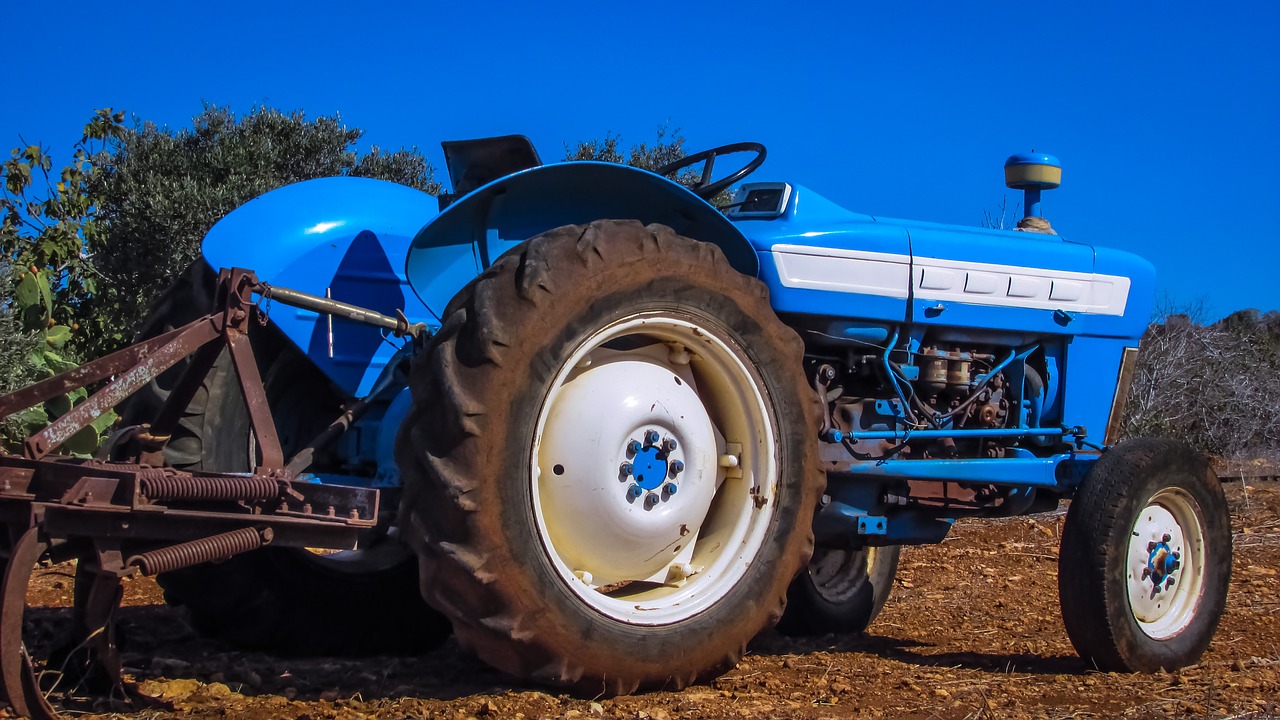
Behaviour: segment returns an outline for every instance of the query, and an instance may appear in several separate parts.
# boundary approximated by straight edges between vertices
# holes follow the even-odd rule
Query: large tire
[[[787,609],[777,627],[780,632],[793,636],[805,636],[832,633],[859,633],[864,631],[881,611],[889,596],[899,561],[900,545],[849,550],[817,547],[807,567],[793,581],[789,590]]]
[[[385,533],[394,516],[394,498],[388,503],[387,522],[365,540],[369,550],[319,555],[297,548],[267,548],[227,560],[163,574],[158,579],[170,604],[185,606],[196,629],[241,648],[292,654],[360,655],[417,652],[436,646],[450,631],[447,621],[424,603],[418,590],[416,559],[409,549]],[[184,413],[165,451],[166,463],[185,470],[239,472],[250,469],[251,444],[248,418],[232,363],[224,352]],[[285,453],[313,437],[340,413],[342,399],[324,375],[272,327],[251,327],[250,333]],[[150,337],[194,319],[212,309],[215,272],[201,259],[159,300],[140,335]],[[136,393],[123,412],[127,423],[146,422],[160,406],[186,363]]]
[[[818,408],[802,372],[802,342],[771,311],[764,285],[731,269],[718,247],[677,236],[668,228],[625,220],[553,229],[511,250],[457,295],[411,381],[415,405],[398,438],[398,459],[405,481],[402,528],[421,554],[423,593],[452,620],[460,646],[508,674],[594,694],[625,694],[643,687],[677,689],[736,663],[752,636],[782,615],[788,584],[812,552],[812,514],[824,483],[817,457]]]
[[[1150,672],[1176,669],[1195,663],[1210,643],[1225,606],[1232,559],[1230,521],[1222,486],[1204,457],[1182,443],[1157,439],[1134,439],[1109,450],[1095,463],[1071,502],[1063,532],[1059,565],[1059,589],[1063,620],[1072,643],[1080,655],[1100,670]]]

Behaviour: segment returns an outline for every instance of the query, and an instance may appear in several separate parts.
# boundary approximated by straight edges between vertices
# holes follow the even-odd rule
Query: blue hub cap
[[[1171,536],[1165,533],[1160,542],[1151,542],[1148,546],[1149,555],[1146,569],[1144,571],[1144,578],[1152,583],[1153,591],[1159,593],[1163,589],[1168,589],[1175,583],[1174,572],[1180,568],[1180,554],[1172,549],[1169,544]]]
[[[666,453],[660,451],[656,446],[651,445],[642,449],[633,460],[633,471],[635,482],[638,486],[646,490],[651,490],[656,488],[667,479],[668,467]]]
[[[619,479],[628,483],[628,497],[634,500],[644,496],[649,507],[668,498],[678,491],[677,480],[685,468],[685,463],[673,456],[679,445],[674,437],[664,436],[651,428],[643,432],[640,438],[627,440],[624,451],[627,459],[620,464]]]

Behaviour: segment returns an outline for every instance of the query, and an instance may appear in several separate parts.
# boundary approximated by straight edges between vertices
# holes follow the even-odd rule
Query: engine
[[[900,459],[1001,458],[1018,442],[1010,438],[960,436],[911,438],[914,431],[966,431],[1039,426],[1044,396],[1044,373],[1039,347],[968,347],[953,343],[896,343],[896,337],[883,348],[846,347],[841,355],[833,355],[831,346],[810,355],[809,368],[814,387],[827,407],[823,431],[830,437],[847,437],[851,432],[895,431],[900,437],[890,440],[842,441],[850,453],[859,460]]]

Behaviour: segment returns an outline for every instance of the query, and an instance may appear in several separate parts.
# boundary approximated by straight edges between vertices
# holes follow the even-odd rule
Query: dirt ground
[[[130,643],[125,649],[126,671],[147,693],[164,698],[170,707],[107,715],[104,705],[67,708],[68,716],[154,718],[529,718],[664,720],[668,718],[881,718],[956,719],[1209,717],[1280,718],[1280,514],[1280,482],[1259,480],[1227,482],[1233,516],[1235,559],[1227,611],[1213,644],[1199,664],[1174,674],[1134,675],[1095,672],[1074,654],[1062,625],[1057,601],[1056,552],[1063,514],[993,521],[961,521],[943,545],[907,549],[890,599],[883,613],[865,635],[793,640],[769,631],[756,640],[744,661],[716,680],[678,692],[658,692],[612,699],[575,698],[550,690],[519,685],[464,656],[451,643],[424,657],[359,660],[287,659],[236,652],[195,636],[176,611],[161,605],[158,588],[148,580],[130,581],[120,623]],[[66,566],[42,569],[30,588],[32,605],[65,606],[70,602],[70,579]],[[66,613],[52,608],[29,613]]]

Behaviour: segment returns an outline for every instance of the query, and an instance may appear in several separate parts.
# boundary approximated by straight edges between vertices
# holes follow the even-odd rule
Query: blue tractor
[[[1153,295],[1154,269],[1136,255],[1062,238],[1039,217],[1039,192],[1058,186],[1062,169],[1051,155],[1016,155],[1005,166],[1007,185],[1027,192],[1025,232],[896,220],[852,212],[790,182],[742,182],[766,159],[763,145],[743,142],[696,154],[654,172],[597,162],[543,164],[527,138],[511,136],[443,143],[454,192],[438,198],[369,178],[333,178],[290,185],[251,201],[218,223],[203,242],[204,260],[160,302],[144,335],[158,336],[216,308],[214,268],[253,267],[255,368],[211,356],[202,385],[160,442],[166,464],[185,471],[252,474],[271,463],[263,446],[280,447],[290,476],[313,486],[377,488],[382,508],[351,550],[329,553],[273,546],[160,575],[167,592],[203,629],[243,644],[302,652],[375,652],[426,647],[452,629],[461,647],[512,676],[600,694],[682,686],[733,665],[763,626],[798,634],[862,631],[886,602],[902,545],[941,542],[957,519],[1048,512],[1070,498],[1058,568],[1066,631],[1080,654],[1102,670],[1150,671],[1188,666],[1205,651],[1223,611],[1232,557],[1223,490],[1203,457],[1175,441],[1115,438]],[[181,378],[175,371],[160,376],[131,401],[123,414],[142,429]],[[266,443],[236,379],[247,371],[260,374],[276,436]],[[728,154],[751,160],[717,181],[713,166]],[[695,174],[690,188],[667,178]]]

